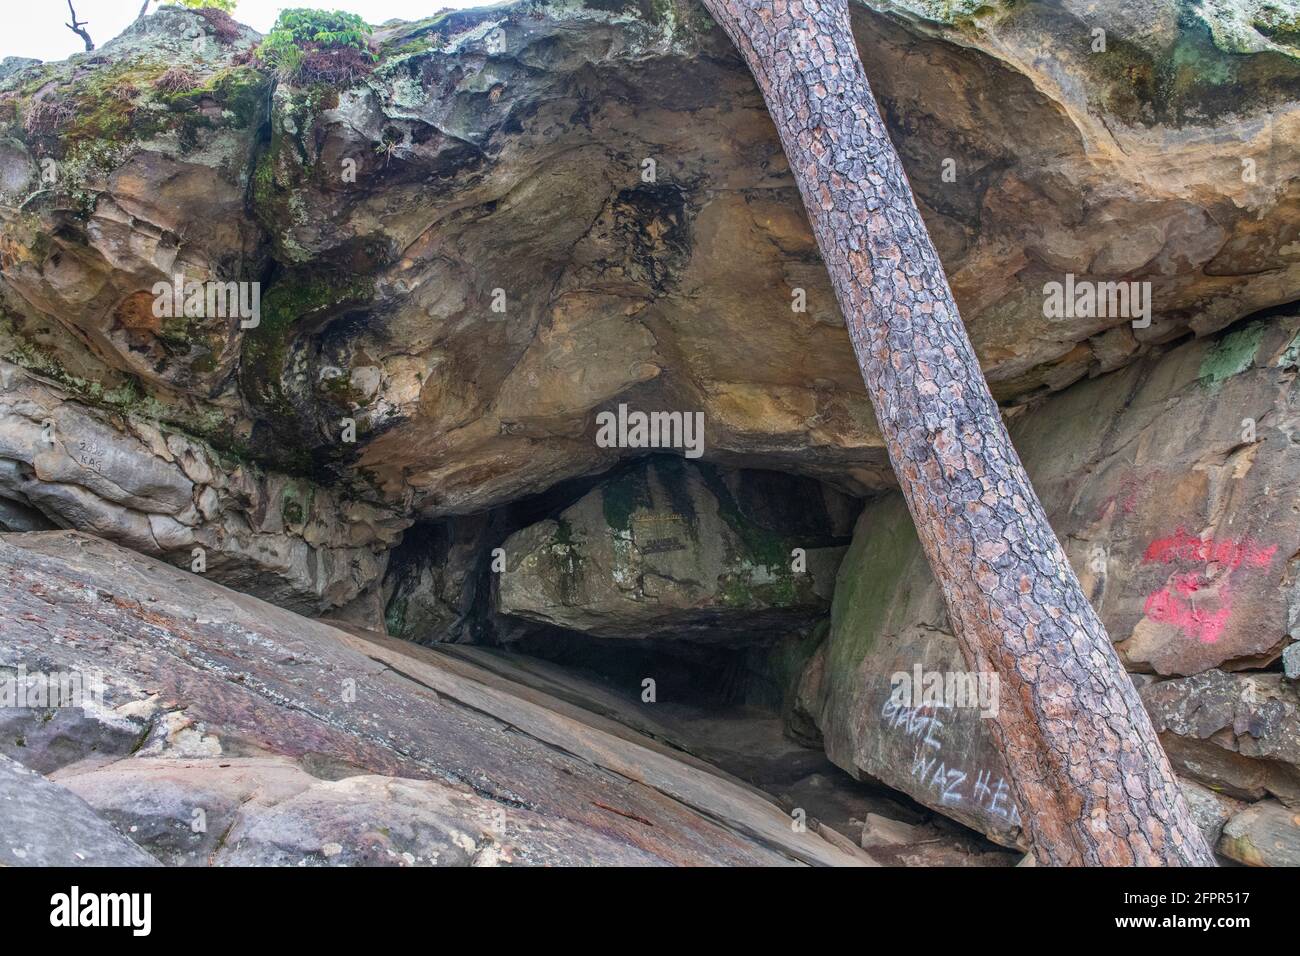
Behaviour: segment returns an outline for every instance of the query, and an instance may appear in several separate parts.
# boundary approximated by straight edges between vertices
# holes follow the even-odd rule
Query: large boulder
[[[184,395],[203,402],[219,393],[239,360],[243,330],[238,316],[192,314],[162,317],[154,312],[152,287],[181,273],[187,280],[257,281],[266,263],[264,236],[245,206],[255,147],[267,110],[271,79],[243,61],[258,35],[232,23],[218,30],[208,17],[170,7],[135,23],[93,53],[15,70],[0,83],[0,220],[5,232],[2,256],[3,300],[13,321],[69,368],[89,368],[107,388],[134,381],[158,394]]]
[[[848,498],[811,480],[770,473],[720,470],[674,457],[656,457],[615,474],[560,514],[514,534],[503,544],[505,571],[498,575],[497,610],[504,615],[608,638],[667,637],[702,640],[736,640],[807,624],[829,610],[832,584],[854,511]]]
[[[1154,683],[1143,692],[1180,770],[1241,797],[1256,799],[1268,791],[1292,797],[1300,753],[1295,750],[1294,689],[1277,674],[1233,676],[1222,672],[1270,665],[1296,636],[1300,601],[1290,560],[1300,549],[1300,518],[1291,492],[1300,473],[1300,449],[1291,438],[1300,427],[1300,395],[1293,386],[1300,355],[1300,318],[1278,318],[1188,344],[1056,395],[1011,421],[1011,434],[1085,590],[1131,670],[1198,677]],[[1017,811],[1002,787],[1004,766],[978,709],[900,705],[891,695],[891,677],[900,672],[962,673],[966,668],[907,510],[897,494],[866,507],[838,576],[829,638],[804,677],[799,708],[820,726],[829,756],[844,769],[881,780],[1003,841],[1016,838]]]

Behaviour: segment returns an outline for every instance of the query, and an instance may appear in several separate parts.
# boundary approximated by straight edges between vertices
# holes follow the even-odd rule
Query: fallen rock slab
[[[1238,798],[1254,800],[1273,793],[1290,805],[1300,796],[1296,685],[1277,673],[1251,670],[1272,665],[1297,636],[1300,594],[1295,587],[1292,556],[1300,552],[1300,516],[1290,492],[1300,471],[1300,446],[1290,438],[1300,427],[1300,393],[1293,387],[1300,348],[1300,317],[1280,316],[1199,341],[1067,390],[1011,420],[1010,433],[1078,577],[1129,669],[1152,674],[1143,695],[1179,772]],[[1018,843],[1020,815],[983,707],[941,702],[939,706],[901,706],[892,696],[894,674],[969,675],[907,509],[896,493],[867,504],[837,578],[830,636],[805,671],[796,712],[817,723],[832,761],[855,774],[878,780],[1003,843]]]
[[[70,531],[0,536],[0,652],[6,665],[57,671],[97,671],[104,680],[104,707],[146,713],[151,726],[140,755],[88,770],[89,776],[71,780],[108,816],[131,825],[130,790],[148,786],[151,775],[174,789],[148,813],[159,853],[181,863],[211,852],[211,843],[178,839],[185,810],[208,802],[210,830],[233,814],[236,821],[224,846],[248,862],[326,862],[337,855],[326,843],[339,842],[343,858],[357,862],[390,862],[408,852],[422,861],[467,862],[834,865],[858,862],[813,833],[796,831],[787,815],[755,792],[653,749],[574,720],[494,683],[486,685],[440,665],[437,653],[382,637],[364,638],[297,615],[105,541]],[[288,760],[318,781],[264,810],[258,799],[244,800],[244,783],[202,779],[192,766],[131,763],[168,755],[178,758],[257,755]],[[368,838],[372,823],[383,831],[385,805],[400,836],[381,846]],[[403,781],[323,787],[361,776]],[[348,840],[328,840],[327,819],[337,819]],[[350,799],[375,810],[347,809]]]

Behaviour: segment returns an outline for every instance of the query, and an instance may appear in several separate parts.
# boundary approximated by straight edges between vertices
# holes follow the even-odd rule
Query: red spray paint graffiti
[[[1143,556],[1144,563],[1162,563],[1191,562],[1222,566],[1227,576],[1214,587],[1206,572],[1194,571],[1176,573],[1167,586],[1151,593],[1144,602],[1144,613],[1153,620],[1174,625],[1187,636],[1208,644],[1219,641],[1231,615],[1233,602],[1232,574],[1240,568],[1259,569],[1268,567],[1278,549],[1276,545],[1264,546],[1248,538],[1241,540],[1202,538],[1179,528],[1173,535],[1152,541]],[[1198,594],[1202,601],[1213,606],[1198,606]]]
[[[1180,527],[1174,535],[1152,541],[1143,555],[1144,562],[1172,563],[1178,560],[1194,561],[1200,563],[1217,563],[1234,570],[1243,565],[1256,568],[1267,568],[1279,546],[1261,546],[1248,538],[1239,541],[1210,539],[1188,534]]]

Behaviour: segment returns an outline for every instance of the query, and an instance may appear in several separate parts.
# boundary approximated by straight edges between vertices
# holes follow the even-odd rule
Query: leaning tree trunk
[[[1213,858],[1198,830],[1138,695],[1067,561],[1001,421],[897,155],[877,110],[851,32],[847,0],[704,0],[704,4],[735,43],[755,77],[776,125],[839,302],[896,473],[969,666],[998,673],[1003,693],[993,731],[1008,765],[1038,863],[1063,865],[1213,865]]]

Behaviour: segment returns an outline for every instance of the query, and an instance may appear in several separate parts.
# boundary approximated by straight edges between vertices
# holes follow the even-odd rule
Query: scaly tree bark
[[[779,133],[838,299],[895,470],[969,666],[999,674],[1002,692],[994,733],[1007,762],[1038,863],[1060,865],[1213,865],[1213,858],[1198,830],[1139,697],[1066,558],[1006,432],[956,307],[941,265],[875,103],[851,32],[847,0],[702,0],[739,50],[757,81]]]

